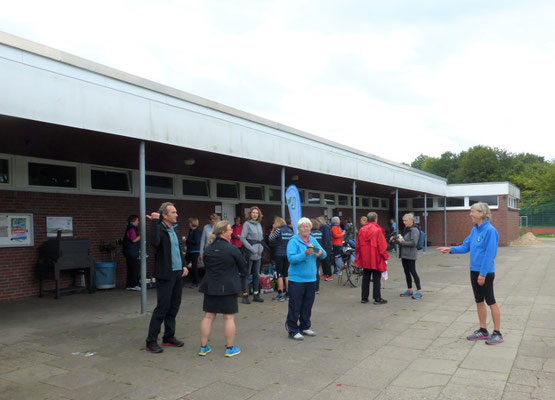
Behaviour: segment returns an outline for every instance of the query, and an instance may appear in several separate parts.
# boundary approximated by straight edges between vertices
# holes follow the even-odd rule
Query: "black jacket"
[[[129,239],[127,234],[129,230],[133,229],[138,237],[139,236],[139,232],[137,227],[133,224],[129,223],[125,232],[123,240],[123,252],[125,257],[128,258],[137,259],[139,256],[141,243],[138,241],[134,243]]]
[[[154,220],[151,229],[151,244],[155,252],[155,264],[154,277],[158,279],[167,280],[171,279],[172,269],[171,241],[168,233],[162,225],[161,220]],[[183,257],[180,251],[183,266],[187,265],[183,262]]]
[[[189,230],[188,236],[186,242],[187,248],[187,252],[200,252],[200,249],[202,232],[200,229],[196,228]]]
[[[199,291],[209,295],[220,296],[242,293],[240,276],[244,276],[246,269],[246,263],[239,249],[224,239],[222,238],[216,238],[214,242],[205,249],[203,257],[206,273],[199,287]]]

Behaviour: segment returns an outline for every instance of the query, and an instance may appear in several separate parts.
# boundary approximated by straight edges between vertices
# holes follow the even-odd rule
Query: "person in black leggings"
[[[420,232],[414,225],[414,215],[410,213],[404,215],[402,219],[405,226],[405,228],[402,235],[397,238],[397,242],[401,248],[401,259],[405,274],[407,285],[407,290],[399,295],[403,297],[411,297],[414,299],[421,299],[422,297],[421,286],[419,277],[416,271],[417,248]],[[412,284],[412,279],[414,279],[417,291],[413,293]]]

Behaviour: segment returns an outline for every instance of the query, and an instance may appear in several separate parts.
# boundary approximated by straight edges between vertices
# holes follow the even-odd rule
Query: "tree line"
[[[508,181],[520,188],[521,192],[521,206],[524,207],[553,202],[555,198],[555,160],[546,161],[544,157],[528,153],[522,153],[514,154],[502,149],[478,145],[457,154],[448,151],[443,153],[440,157],[432,157],[422,154],[417,157],[410,165],[415,168],[446,178],[450,184],[463,183],[496,182]]]

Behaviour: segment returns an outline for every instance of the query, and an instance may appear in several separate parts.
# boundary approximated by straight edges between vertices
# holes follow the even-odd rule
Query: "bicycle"
[[[348,281],[352,287],[358,287],[361,283],[363,272],[362,268],[353,264],[352,261],[353,255],[354,257],[355,250],[349,243],[345,243],[342,249],[341,260],[343,263],[343,265],[339,267],[340,273],[338,276],[338,283],[340,286],[343,281],[343,276],[346,276],[346,282],[342,285],[346,285]]]

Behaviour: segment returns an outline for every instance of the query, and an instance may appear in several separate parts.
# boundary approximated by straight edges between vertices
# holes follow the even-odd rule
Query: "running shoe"
[[[198,353],[199,356],[204,356],[211,352],[211,347],[208,345],[204,346],[201,346]]]
[[[302,341],[304,338],[304,337],[301,333],[297,332],[296,334],[292,335],[290,333],[290,337],[293,339],[298,341]]]
[[[486,330],[486,332],[484,332],[480,329],[478,329],[472,334],[468,336],[467,335],[467,340],[473,341],[480,340],[488,340],[489,338],[489,334]]]
[[[376,300],[375,299],[374,304],[377,305],[387,304],[388,301],[382,298]]]
[[[232,347],[228,347],[226,348],[225,357],[232,357],[239,354],[241,352],[240,348],[233,346]]]
[[[416,292],[412,295],[413,300],[414,299],[421,299],[423,296],[421,292],[420,291],[418,291]]]
[[[400,294],[401,297],[409,297],[413,296],[413,292],[408,290]]]
[[[170,337],[172,338],[164,339],[163,342],[163,346],[179,347],[183,347],[184,346],[184,342],[176,339],[175,337]]]
[[[151,342],[146,344],[145,350],[156,354],[161,353],[164,351],[158,344],[157,342]]]
[[[285,295],[283,293],[279,293],[276,297],[272,298],[273,301],[282,302],[286,301],[285,300]]]
[[[487,339],[485,343],[488,345],[494,345],[499,344],[504,342],[504,340],[501,333],[499,333],[493,332],[489,339]]]
[[[315,332],[310,329],[305,329],[307,330],[303,330],[302,333],[305,336],[310,336],[312,337],[317,335],[316,332]]]

